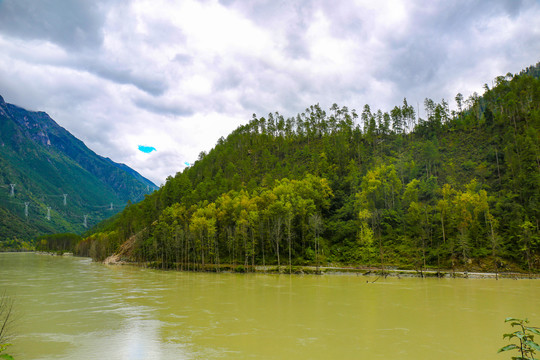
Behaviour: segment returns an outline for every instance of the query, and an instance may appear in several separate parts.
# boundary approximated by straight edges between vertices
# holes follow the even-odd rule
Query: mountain
[[[44,112],[33,112],[8,103],[0,95],[0,241],[19,239],[27,240],[45,234],[67,232],[81,233],[88,228],[118,212],[129,202],[134,203],[143,199],[144,195],[156,190],[157,186],[126,165],[116,163],[93,152],[85,144],[59,125]]]
[[[366,104],[360,112],[335,105],[326,111],[317,105],[310,106],[303,113],[287,118],[277,113],[254,118],[224,138],[208,153],[202,153],[194,165],[170,178],[162,188],[138,204],[130,206],[78,245],[77,252],[101,260],[114,253],[122,260],[148,262],[163,267],[210,270],[221,264],[249,266],[254,264],[295,265],[335,264],[393,266],[413,269],[438,268],[476,270],[540,269],[540,84],[538,63],[519,74],[496,77],[493,89],[486,86],[482,97],[475,93],[466,99],[459,93],[456,97],[457,110],[451,111],[447,101],[424,100],[426,118],[421,118],[406,100],[387,112],[373,111]]]

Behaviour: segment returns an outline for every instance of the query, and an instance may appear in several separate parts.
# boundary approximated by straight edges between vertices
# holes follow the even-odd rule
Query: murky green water
[[[341,359],[509,359],[508,355],[495,353],[503,345],[502,334],[510,328],[503,322],[506,316],[527,317],[538,326],[540,322],[540,280],[395,279],[391,278],[368,284],[363,276],[310,276],[213,274],[164,272],[125,266],[109,266],[93,263],[88,259],[30,254],[0,254],[0,290],[5,289],[14,298],[17,318],[10,353],[18,359]]]

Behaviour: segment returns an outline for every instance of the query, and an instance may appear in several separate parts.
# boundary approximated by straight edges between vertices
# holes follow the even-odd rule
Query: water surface
[[[515,280],[387,278],[368,284],[375,278],[360,276],[303,276],[248,274],[214,274],[159,271],[128,266],[110,266],[94,263],[85,258],[61,257],[33,254],[0,254],[0,291],[4,289],[15,299],[16,322],[10,352],[17,359],[338,359],[508,359],[508,355],[495,353],[506,344],[501,335],[511,329],[503,322],[506,316],[528,317],[534,325],[540,326],[540,280]]]

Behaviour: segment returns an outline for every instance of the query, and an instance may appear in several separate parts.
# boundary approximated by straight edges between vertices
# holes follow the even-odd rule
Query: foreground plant
[[[540,345],[534,341],[534,335],[540,335],[540,328],[527,326],[526,325],[529,321],[525,319],[510,318],[505,319],[505,322],[511,322],[512,327],[516,326],[521,329],[510,333],[504,334],[502,338],[507,338],[511,340],[515,338],[519,339],[519,344],[510,344],[499,349],[498,353],[506,351],[515,350],[519,352],[520,356],[511,357],[515,360],[535,359],[536,351],[540,351]]]
[[[0,359],[9,360],[14,360],[14,358],[8,354],[4,353],[5,349],[12,344],[0,344]]]

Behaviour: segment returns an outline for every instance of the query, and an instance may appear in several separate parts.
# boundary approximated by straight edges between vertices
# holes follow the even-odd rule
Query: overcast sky
[[[184,162],[194,162],[201,151],[209,151],[221,136],[225,137],[238,126],[249,121],[254,112],[260,117],[277,110],[286,117],[296,115],[310,105],[318,103],[326,109],[334,103],[361,111],[364,104],[386,112],[406,98],[410,104],[422,104],[426,96],[440,102],[443,97],[455,108],[454,98],[458,91],[468,96],[499,75],[516,72],[540,60],[540,0],[476,1],[431,1],[425,0],[367,1],[224,0],[220,1],[122,0],[0,0],[0,93],[6,101],[28,109],[44,111],[98,154],[128,165],[159,185],[164,183],[166,177],[184,169]],[[137,149],[140,144],[158,150],[146,154]]]

